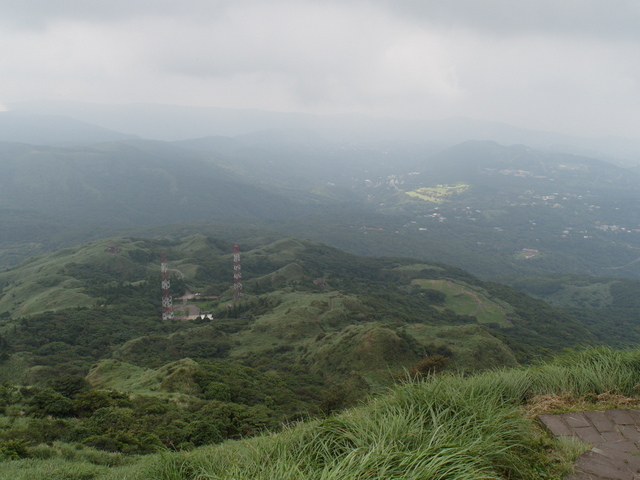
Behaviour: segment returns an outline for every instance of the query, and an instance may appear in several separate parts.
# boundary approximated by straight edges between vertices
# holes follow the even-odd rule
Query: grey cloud
[[[443,28],[469,28],[499,35],[512,35],[534,33],[555,33],[565,35],[569,34],[607,38],[640,38],[640,2],[636,0],[553,0],[426,0],[297,0],[288,3],[292,6],[339,4],[351,4],[364,11],[378,8],[413,21]],[[247,8],[275,5],[282,2],[264,0],[56,0],[0,0],[0,6],[3,12],[2,21],[30,27],[41,27],[51,20],[66,19],[93,21],[106,21],[119,20],[135,17],[164,15],[194,17],[205,21],[217,16],[228,7],[241,5]]]
[[[442,1],[438,0],[374,0],[377,4],[398,15],[447,28],[454,27],[470,28],[491,33],[508,35],[528,33],[553,33],[565,35],[571,34],[587,36],[613,38],[640,38],[640,3],[636,0],[455,0]]]
[[[0,18],[1,23],[10,23],[17,27],[40,28],[46,26],[49,22],[59,20],[79,20],[93,22],[114,21],[137,17],[160,15],[191,16],[204,16],[209,17],[216,14],[233,2],[229,0],[120,0],[0,0],[0,4],[3,14]]]
[[[107,102],[147,102],[324,112],[354,112],[415,118],[469,115],[542,128],[635,135],[640,127],[640,73],[637,58],[640,0],[437,0],[0,0],[0,51],[4,60],[0,80],[1,102],[54,98]]]

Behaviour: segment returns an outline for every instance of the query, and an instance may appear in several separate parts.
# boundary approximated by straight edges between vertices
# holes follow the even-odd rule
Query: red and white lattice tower
[[[238,244],[234,244],[233,251],[233,273],[234,303],[236,303],[239,298],[243,296],[242,276],[241,271],[240,252],[240,248]]]
[[[173,318],[173,313],[172,298],[170,290],[170,283],[167,262],[166,253],[162,251],[161,256],[161,275],[162,297],[162,320],[168,320]]]

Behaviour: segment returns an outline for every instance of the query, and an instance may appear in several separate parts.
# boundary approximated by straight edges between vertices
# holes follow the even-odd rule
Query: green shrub
[[[28,447],[30,442],[28,440],[21,438],[16,438],[14,439],[10,439],[0,443],[0,458],[7,460],[11,460],[28,457],[29,451]]]

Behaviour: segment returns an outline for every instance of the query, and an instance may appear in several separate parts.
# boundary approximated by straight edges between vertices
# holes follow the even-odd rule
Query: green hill
[[[328,415],[386,391],[394,383],[421,378],[440,371],[467,374],[494,367],[514,366],[569,347],[594,343],[596,339],[586,328],[545,304],[508,287],[483,282],[463,271],[449,266],[399,258],[369,258],[353,256],[327,246],[293,238],[255,245],[242,250],[243,297],[234,302],[232,243],[198,235],[176,239],[153,240],[122,237],[85,244],[40,257],[0,273],[0,381],[7,385],[7,406],[16,404],[12,411],[28,412],[24,423],[7,418],[5,431],[0,425],[0,443],[26,437],[28,445],[42,441],[79,442],[87,446],[127,453],[149,453],[159,448],[182,449],[255,434],[301,418]],[[160,252],[167,254],[176,318],[163,322],[160,313]]]
[[[70,307],[81,307],[110,316],[152,316],[157,314],[159,295],[158,279],[160,251],[167,251],[176,296],[181,295],[186,288],[218,299],[195,302],[199,308],[214,315],[213,327],[230,322],[232,316],[250,319],[250,324],[238,323],[236,335],[241,343],[273,347],[310,338],[363,321],[391,325],[395,328],[418,323],[434,326],[472,324],[485,325],[501,338],[517,340],[516,350],[525,357],[542,348],[554,348],[589,341],[589,334],[542,303],[536,303],[513,290],[482,282],[462,271],[441,264],[426,264],[407,259],[388,259],[355,257],[326,246],[302,240],[286,239],[243,252],[243,270],[246,298],[230,310],[231,245],[202,236],[170,241],[152,241],[127,238],[103,240],[33,259],[21,266],[0,273],[0,283],[3,287],[0,309],[15,319],[53,311],[61,312]],[[247,355],[245,347],[237,351]]]
[[[0,273],[0,312],[4,320],[1,332],[11,359],[24,359],[19,370],[7,370],[6,378],[40,381],[62,374],[85,374],[93,363],[109,358],[151,369],[186,358],[220,359],[293,375],[292,366],[319,377],[324,386],[356,381],[362,392],[382,387],[429,356],[444,355],[449,370],[468,371],[500,365],[510,365],[566,347],[595,342],[595,338],[576,322],[546,305],[506,287],[484,283],[465,272],[451,267],[406,259],[357,257],[323,245],[296,239],[284,239],[242,252],[244,297],[234,306],[231,287],[232,269],[231,244],[201,235],[181,239],[156,241],[130,238],[106,239],[42,256]],[[160,252],[167,253],[175,298],[188,291],[198,293],[187,300],[190,311],[206,313],[213,321],[195,316],[182,320],[181,300],[175,299],[176,321],[160,322]]]

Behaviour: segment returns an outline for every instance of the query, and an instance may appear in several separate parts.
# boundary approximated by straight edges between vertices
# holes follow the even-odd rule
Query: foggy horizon
[[[433,120],[460,117],[503,123],[527,129],[587,137],[614,136],[637,138],[640,125],[640,65],[638,60],[640,4],[629,0],[603,3],[594,1],[517,3],[500,1],[409,2],[374,1],[320,2],[315,0],[263,2],[258,0],[157,2],[151,7],[143,1],[85,2],[74,0],[55,2],[4,0],[0,48],[4,61],[0,76],[0,111],[18,103],[39,101],[82,102],[110,105],[149,104],[258,110],[326,115],[355,114],[378,118]]]

